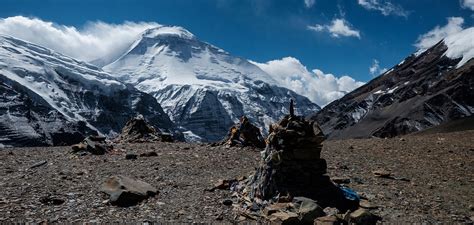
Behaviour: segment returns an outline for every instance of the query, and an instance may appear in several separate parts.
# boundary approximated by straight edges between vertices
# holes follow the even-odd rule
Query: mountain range
[[[289,113],[288,108],[291,98],[296,104],[296,113],[317,121],[329,138],[343,138],[392,137],[422,130],[461,118],[471,116],[474,112],[474,63],[473,28],[467,29],[456,37],[445,39],[429,49],[413,54],[385,73],[321,109],[307,98],[279,85],[275,79],[249,60],[232,55],[224,50],[202,41],[182,27],[160,26],[143,32],[129,48],[117,57],[98,59],[89,63],[78,60],[32,43],[4,35],[0,37],[0,146],[66,145],[76,143],[88,134],[101,134],[112,138],[118,134],[128,119],[141,114],[154,126],[163,131],[185,136],[186,140],[210,142],[222,139],[230,127],[245,115],[266,134],[269,124]]]

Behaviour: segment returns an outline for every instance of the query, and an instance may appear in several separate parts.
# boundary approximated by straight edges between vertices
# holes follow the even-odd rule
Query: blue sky
[[[0,19],[19,15],[53,22],[60,25],[73,26],[80,29],[93,20],[108,23],[120,24],[125,21],[142,22],[155,22],[161,24],[183,26],[201,39],[222,48],[235,55],[259,62],[264,62],[289,56],[296,58],[309,69],[318,69],[337,76],[348,75],[359,81],[367,81],[374,77],[368,71],[376,59],[379,63],[380,70],[391,67],[416,50],[415,44],[420,36],[439,26],[447,25],[447,17],[459,17],[464,19],[463,27],[472,27],[474,20],[474,8],[469,8],[473,0],[390,0],[272,0],[158,0],[154,1],[135,0],[0,0]],[[332,26],[337,19],[352,32],[338,33]]]

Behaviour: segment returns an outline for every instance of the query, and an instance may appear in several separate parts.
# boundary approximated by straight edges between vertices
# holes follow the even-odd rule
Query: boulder
[[[149,197],[154,196],[158,193],[157,189],[145,182],[127,177],[119,175],[115,176],[112,176],[106,179],[102,184],[100,190],[105,193],[109,195],[109,202],[113,205],[124,207],[136,205],[141,201]]]
[[[106,138],[101,136],[88,136],[81,142],[75,145],[71,146],[73,153],[80,153],[78,154],[88,153],[96,155],[102,155],[112,150],[113,148],[112,144],[107,143]]]

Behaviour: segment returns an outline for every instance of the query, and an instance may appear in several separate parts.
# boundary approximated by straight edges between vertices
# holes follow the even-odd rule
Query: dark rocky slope
[[[442,123],[472,115],[474,111],[474,59],[470,60],[459,68],[456,67],[461,59],[451,59],[444,55],[448,49],[443,41],[434,46],[418,56],[412,55],[389,71],[327,106],[310,118],[317,120],[326,134],[331,138],[364,138],[373,136],[380,137],[392,137],[422,130]]]

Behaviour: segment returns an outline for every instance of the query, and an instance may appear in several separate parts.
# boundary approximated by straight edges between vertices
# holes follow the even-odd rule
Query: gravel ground
[[[212,147],[206,145],[179,143],[145,144],[116,145],[117,151],[112,154],[101,156],[78,156],[70,154],[70,147],[36,148],[20,148],[0,150],[0,221],[31,222],[132,222],[155,221],[184,222],[235,222],[237,217],[231,207],[222,204],[223,200],[230,197],[231,193],[225,190],[205,191],[220,179],[228,179],[250,174],[259,163],[259,151],[255,149]],[[474,222],[474,130],[456,133],[437,134],[389,139],[377,139],[325,141],[322,156],[328,161],[329,175],[333,178],[350,178],[348,186],[369,200],[372,205],[379,206],[373,212],[382,217],[383,221],[398,222],[402,221],[417,222]],[[112,206],[107,202],[107,196],[99,191],[100,183],[111,175],[123,175],[133,177],[149,183],[158,188],[159,194],[133,207],[123,208]],[[155,150],[157,157],[139,157],[135,160],[125,160],[126,152],[141,153]],[[41,197],[50,196],[65,201],[58,205],[47,205],[40,202]],[[376,177],[372,172],[379,169],[390,170],[393,179]],[[39,166],[31,168],[35,163]]]

